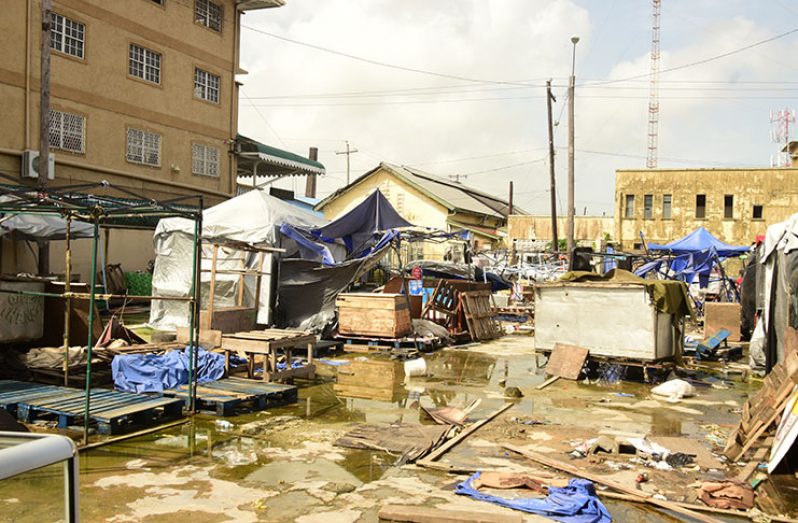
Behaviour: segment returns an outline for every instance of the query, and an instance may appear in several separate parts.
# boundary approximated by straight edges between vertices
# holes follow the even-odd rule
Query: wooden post
[[[547,80],[547,101],[548,123],[549,149],[550,190],[550,208],[552,224],[551,223],[552,237],[552,251],[556,252],[559,250],[557,216],[556,189],[555,164],[555,155],[553,126],[552,103],[557,101],[552,93],[551,88],[551,80]]]
[[[215,292],[216,275],[218,252],[218,244],[213,244],[210,280],[210,284],[208,302],[208,328],[213,328],[213,316]]]

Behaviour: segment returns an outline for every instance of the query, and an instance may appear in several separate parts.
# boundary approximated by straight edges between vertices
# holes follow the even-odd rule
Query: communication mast
[[[771,156],[771,167],[785,167],[790,166],[790,154],[787,146],[790,141],[790,124],[794,124],[796,120],[795,110],[786,108],[784,109],[770,111],[771,133],[771,141],[775,143],[779,144],[779,151]]]
[[[648,145],[646,166],[650,169],[657,168],[658,128],[659,107],[658,90],[658,81],[660,50],[660,14],[661,0],[652,0],[652,38],[650,60],[650,92],[648,110],[648,126],[647,133]]]

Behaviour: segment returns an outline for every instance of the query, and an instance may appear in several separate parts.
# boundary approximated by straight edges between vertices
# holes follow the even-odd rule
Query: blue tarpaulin
[[[569,523],[611,523],[612,517],[596,495],[593,483],[582,479],[571,479],[566,487],[548,487],[548,496],[544,498],[526,498],[508,499],[482,493],[473,487],[472,482],[480,476],[479,471],[456,486],[456,493],[509,508],[541,515],[560,522]]]
[[[115,388],[120,391],[136,393],[151,392],[159,392],[179,386],[188,384],[188,374],[190,351],[186,349],[170,351],[162,355],[144,354],[116,355],[112,361],[112,372]],[[224,356],[218,353],[211,353],[200,348],[197,354],[197,382],[202,383],[219,380],[225,373]]]
[[[736,256],[750,251],[750,247],[746,246],[732,246],[721,241],[702,226],[698,228],[686,236],[682,238],[666,244],[659,244],[649,243],[647,246],[649,251],[662,251],[677,255],[690,254],[706,251],[711,248],[715,250],[719,256],[724,257]]]
[[[699,280],[700,287],[706,287],[715,264],[720,258],[714,248],[709,248],[708,250],[680,255],[669,259],[660,259],[649,262],[643,265],[634,271],[635,275],[643,277],[650,272],[654,271],[684,282],[688,284],[692,284],[697,276]]]

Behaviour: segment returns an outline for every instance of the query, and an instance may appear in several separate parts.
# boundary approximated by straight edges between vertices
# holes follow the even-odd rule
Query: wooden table
[[[315,378],[315,366],[313,362],[313,355],[314,347],[318,339],[316,335],[307,333],[303,331],[282,329],[265,329],[267,330],[240,332],[222,335],[222,348],[225,352],[225,367],[229,376],[231,352],[243,352],[247,359],[247,374],[250,379],[254,378],[255,359],[258,354],[263,356],[263,369],[262,380],[268,382],[287,379],[295,377]],[[308,364],[300,368],[291,368],[292,356],[293,349],[306,346]],[[284,370],[277,370],[277,353],[280,349],[284,352],[288,367]]]

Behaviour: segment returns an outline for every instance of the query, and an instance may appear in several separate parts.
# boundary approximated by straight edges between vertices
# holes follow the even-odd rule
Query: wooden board
[[[358,293],[356,294],[340,294],[336,300],[338,311],[339,332],[344,335],[373,336],[377,337],[396,338],[408,335],[412,329],[408,299],[405,295],[370,293]]]
[[[555,343],[554,348],[549,358],[546,368],[546,374],[570,380],[578,380],[585,362],[589,354],[588,349],[578,346],[559,343]]]
[[[236,307],[228,308],[214,308],[212,320],[209,311],[200,311],[200,326],[201,330],[219,330],[226,333],[251,330],[254,327],[256,310],[254,308]]]
[[[495,318],[495,314],[491,300],[491,291],[468,291],[460,293],[464,314],[469,332],[473,340],[478,341],[484,341],[499,338],[502,334],[501,328]]]
[[[421,506],[403,505],[385,505],[380,509],[378,516],[380,520],[396,522],[417,523],[521,523],[525,520],[520,514],[488,512],[469,510],[459,510],[441,509]]]
[[[205,329],[200,331],[199,336],[199,345],[206,349],[210,349],[220,347],[222,343],[222,330]],[[187,344],[190,338],[188,327],[176,327],[176,341],[180,343]]]
[[[736,342],[741,340],[741,305],[737,303],[706,302],[704,305],[704,338],[710,337],[722,329],[727,329],[730,333],[728,340]]]

